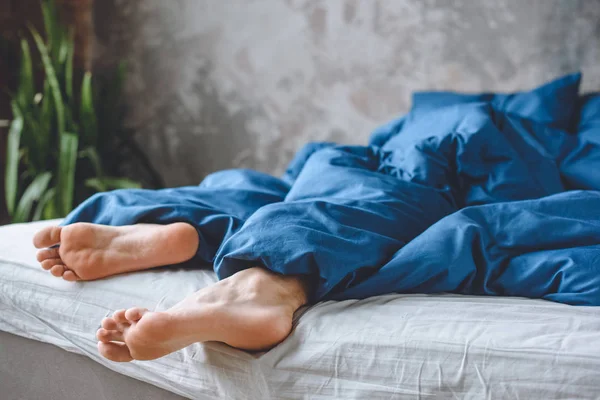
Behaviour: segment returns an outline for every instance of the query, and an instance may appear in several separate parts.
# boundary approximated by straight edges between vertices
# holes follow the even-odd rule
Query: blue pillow
[[[559,169],[554,160],[560,154],[564,137],[573,139],[575,136],[517,116],[496,111],[489,103],[482,102],[455,105],[432,110],[416,116],[411,112],[404,121],[401,132],[388,140],[382,147],[385,156],[381,162],[380,171],[406,181],[434,188],[443,193],[448,193],[454,204],[460,207],[543,197],[564,191]]]
[[[575,124],[579,90],[581,79],[581,73],[574,73],[557,79],[530,91],[507,94],[484,93],[478,94],[466,94],[450,92],[417,92],[413,94],[412,113],[417,113],[451,105],[466,103],[481,102],[490,103],[494,109],[556,128],[571,132],[575,130]]]
[[[401,116],[378,127],[372,132],[369,141],[369,145],[372,146],[382,147],[391,137],[395,135],[401,130],[403,125],[406,118],[405,116]]]
[[[573,137],[572,143],[564,158],[560,160],[560,168],[562,177],[569,189],[600,190],[600,93],[595,93],[581,97],[579,111],[579,118],[577,130],[577,136]]]
[[[595,93],[589,93],[580,97],[579,104],[579,115],[577,128],[578,132],[587,131],[593,127],[600,127],[600,92]]]

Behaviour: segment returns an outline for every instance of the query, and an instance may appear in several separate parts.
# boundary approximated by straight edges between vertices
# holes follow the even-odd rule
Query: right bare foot
[[[276,345],[287,337],[292,329],[292,321],[294,312],[307,301],[307,287],[300,277],[282,276],[261,268],[251,268],[237,273],[189,296],[167,311],[153,312],[138,307],[116,311],[112,317],[106,318],[102,321],[102,327],[97,333],[99,351],[105,357],[113,361],[124,362],[134,360],[149,360],[161,357],[197,342],[218,341],[246,350],[264,350]]]
[[[43,269],[48,270],[55,276],[69,281],[98,279],[113,275],[184,262],[192,258],[197,252],[199,239],[196,229],[191,225],[184,223],[175,223],[167,225],[143,224],[116,227],[86,223],[77,223],[69,225],[49,227],[37,232],[33,241],[35,247],[42,250],[38,251],[37,258]]]

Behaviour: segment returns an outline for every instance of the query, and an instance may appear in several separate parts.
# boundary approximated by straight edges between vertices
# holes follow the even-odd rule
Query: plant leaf
[[[26,108],[34,102],[34,82],[33,71],[30,47],[26,39],[22,39],[20,43],[21,47],[21,62],[19,74],[19,84],[16,96],[21,107]]]
[[[114,178],[109,177],[103,178],[105,181],[107,186],[111,189],[139,189],[143,186],[138,182],[130,179],[124,178]]]
[[[52,196],[46,204],[42,211],[42,219],[48,220],[51,219],[56,219],[61,217],[61,213],[57,210],[56,205],[56,191],[54,187]]]
[[[30,25],[30,30],[41,56],[47,81],[50,87],[56,113],[57,129],[59,133],[65,131],[65,116],[64,105],[58,79],[46,46],[38,32]]]
[[[6,203],[9,215],[13,215],[18,189],[18,177],[20,154],[19,150],[21,135],[23,128],[23,120],[15,105],[13,109],[14,118],[10,126],[8,135],[7,144],[5,183],[5,195]]]
[[[74,33],[72,29],[69,32],[67,39],[67,56],[65,68],[65,90],[68,101],[72,104],[72,99],[73,87],[72,83],[73,79],[73,72],[74,50]]]
[[[47,156],[50,150],[48,146],[52,143],[55,143],[55,137],[53,137],[54,112],[53,101],[50,85],[47,80],[44,83],[44,89],[40,113],[39,122],[40,131],[38,132],[40,144],[44,147],[40,150]],[[46,161],[49,158],[45,157]]]
[[[101,180],[102,179],[96,178],[92,178],[85,180],[84,185],[85,183],[85,186],[95,190],[95,191],[99,192],[103,192],[107,190],[107,188]]]
[[[102,169],[100,157],[94,147],[89,147],[79,152],[79,158],[85,158],[89,159],[91,163],[95,173],[97,177],[103,177],[103,169]]]
[[[97,141],[97,127],[96,114],[94,109],[92,87],[92,75],[88,70],[84,75],[83,81],[81,87],[81,96],[80,113],[79,117],[81,125],[83,136],[85,143],[95,146]]]
[[[53,200],[56,192],[55,188],[50,188],[41,196],[34,212],[32,220],[37,221],[45,217],[44,211],[48,206],[53,204]],[[52,214],[48,219],[56,218]]]
[[[53,53],[57,53],[58,47],[57,43],[60,29],[57,10],[52,0],[42,0],[41,4],[43,17],[44,21],[44,27],[48,43],[48,47]]]
[[[141,188],[141,184],[135,181],[124,178],[104,177],[102,178],[90,178],[85,181],[86,186],[102,191],[114,189],[137,189]]]
[[[59,39],[60,39],[58,45],[58,53],[57,57],[59,65],[64,65],[67,60],[67,58],[69,53],[69,49],[68,36],[63,31],[60,36]]]
[[[53,175],[49,172],[44,172],[36,177],[27,188],[24,192],[20,200],[16,210],[12,218],[12,223],[25,222],[29,221],[29,218],[34,202],[39,200],[46,190]]]
[[[63,132],[60,136],[60,148],[58,164],[56,202],[56,209],[60,216],[66,216],[72,209],[74,195],[75,179],[75,172],[77,157],[78,137],[75,133]]]
[[[78,124],[75,120],[73,113],[73,111],[70,106],[67,105],[64,109],[64,112],[65,130],[71,132],[79,132]]]

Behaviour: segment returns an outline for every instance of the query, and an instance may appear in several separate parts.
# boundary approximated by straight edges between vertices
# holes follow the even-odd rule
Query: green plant
[[[13,116],[8,133],[5,184],[6,205],[12,222],[17,222],[64,217],[81,201],[95,192],[120,188],[134,188],[142,186],[137,182],[118,176],[120,157],[124,143],[133,146],[131,140],[119,126],[119,101],[124,69],[122,65],[110,81],[93,78],[90,71],[79,72],[74,70],[74,31],[60,23],[56,7],[51,0],[42,0],[42,8],[44,19],[45,39],[30,25],[29,30],[38,54],[32,53],[27,39],[23,38],[20,43],[21,58],[18,86],[11,103]],[[142,160],[153,176],[158,176],[146,160]],[[81,84],[74,85],[75,80]]]

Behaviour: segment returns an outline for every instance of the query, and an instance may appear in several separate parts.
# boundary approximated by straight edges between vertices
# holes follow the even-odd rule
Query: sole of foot
[[[196,229],[191,225],[184,223],[176,223],[167,225],[141,224],[117,227],[86,223],[76,223],[71,225],[49,227],[37,232],[33,241],[35,247],[39,249],[37,256],[42,268],[49,271],[53,276],[60,277],[68,281],[85,280],[93,280],[119,274],[179,263],[189,260],[196,254],[199,244],[199,239]]]

